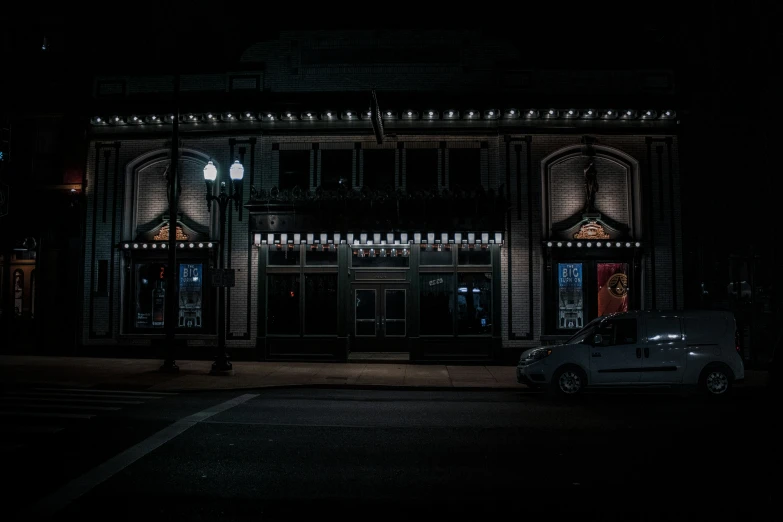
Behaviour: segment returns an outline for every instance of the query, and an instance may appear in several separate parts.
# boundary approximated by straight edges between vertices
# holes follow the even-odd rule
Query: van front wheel
[[[549,384],[548,389],[551,395],[559,397],[580,395],[587,383],[586,377],[583,371],[579,368],[575,366],[564,366],[555,372]]]

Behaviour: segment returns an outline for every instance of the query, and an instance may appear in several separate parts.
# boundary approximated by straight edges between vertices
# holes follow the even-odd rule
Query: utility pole
[[[171,145],[171,154],[167,183],[167,193],[169,205],[169,225],[167,278],[165,308],[165,360],[159,371],[169,373],[175,373],[180,370],[175,361],[175,335],[177,324],[177,277],[178,273],[176,261],[178,200],[179,192],[179,112],[178,102],[180,83],[180,76],[177,71],[174,78],[174,94],[173,131]]]

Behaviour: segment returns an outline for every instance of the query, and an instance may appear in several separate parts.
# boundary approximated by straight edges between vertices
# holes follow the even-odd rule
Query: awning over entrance
[[[503,244],[503,232],[440,232],[417,232],[395,232],[371,233],[361,232],[344,234],[331,232],[281,233],[254,233],[254,242],[256,246],[263,244],[339,244],[362,245],[425,244]]]

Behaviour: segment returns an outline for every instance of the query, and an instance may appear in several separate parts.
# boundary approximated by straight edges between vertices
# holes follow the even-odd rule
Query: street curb
[[[473,387],[394,385],[377,385],[323,384],[305,383],[303,384],[290,384],[250,386],[246,387],[220,388],[203,388],[183,389],[179,388],[163,389],[145,389],[152,392],[158,391],[162,392],[183,393],[198,392],[202,393],[207,392],[258,390],[275,389],[327,389],[350,390],[417,391],[507,391],[538,392],[525,387],[512,387],[508,386],[498,387],[477,386]]]

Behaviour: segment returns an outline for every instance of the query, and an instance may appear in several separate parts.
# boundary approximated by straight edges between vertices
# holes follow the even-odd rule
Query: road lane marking
[[[47,418],[70,419],[88,420],[96,416],[95,415],[87,414],[72,414],[48,412],[44,412],[4,411],[0,411],[0,416],[7,417],[24,417]]]
[[[36,520],[47,519],[96,487],[161,446],[183,433],[200,422],[259,396],[259,394],[244,394],[181,419],[113,457],[79,477],[71,481],[58,490],[42,499],[33,506],[26,512],[20,514],[24,520]]]
[[[37,409],[77,410],[113,411],[121,410],[123,408],[117,407],[81,405],[69,405],[47,404],[32,404],[25,402],[14,402],[12,403],[2,404],[2,408],[7,409],[14,408]]]
[[[177,395],[177,393],[167,392],[154,392],[140,391],[118,390],[97,389],[91,388],[54,388],[36,387],[29,390],[42,391],[69,392],[81,392],[92,393],[111,394],[115,393],[139,395],[162,396],[170,396]]]
[[[137,400],[141,399],[156,400],[164,397],[156,396],[140,397],[137,395],[112,395],[100,394],[78,393],[71,393],[67,392],[59,393],[49,392],[15,391],[5,393],[6,396],[23,397],[66,397],[92,398],[107,399],[126,399]]]
[[[133,405],[144,404],[143,401],[116,400],[108,398],[96,399],[81,399],[59,398],[27,397],[0,397],[0,400],[7,402],[17,402],[22,400],[27,401],[61,403],[95,404],[106,405],[116,404]]]

